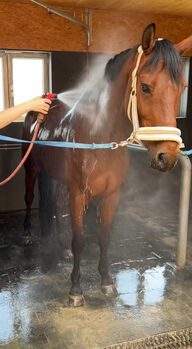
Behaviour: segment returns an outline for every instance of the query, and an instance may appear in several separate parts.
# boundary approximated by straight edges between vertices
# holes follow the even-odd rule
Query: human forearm
[[[47,115],[51,102],[50,100],[39,97],[36,97],[36,98],[13,107],[7,109],[1,112],[0,113],[0,128],[2,128],[6,126],[24,114],[32,110],[35,111],[40,112]]]
[[[6,126],[10,123],[12,122],[21,116],[29,111],[30,111],[30,109],[28,105],[28,102],[26,102],[19,105],[12,107],[0,112],[0,128],[2,128]]]

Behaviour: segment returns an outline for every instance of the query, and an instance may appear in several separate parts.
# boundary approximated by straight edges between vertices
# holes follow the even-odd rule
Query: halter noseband
[[[127,113],[128,118],[132,122],[133,126],[133,131],[130,136],[127,140],[127,143],[133,143],[135,142],[143,146],[146,146],[141,141],[174,141],[178,143],[180,148],[184,147],[181,136],[180,138],[181,133],[180,129],[173,127],[139,127],[139,121],[137,109],[137,98],[136,93],[137,77],[137,73],[143,51],[140,45],[137,50],[138,54],[137,60],[135,68],[132,73],[132,81],[131,92],[128,104]]]

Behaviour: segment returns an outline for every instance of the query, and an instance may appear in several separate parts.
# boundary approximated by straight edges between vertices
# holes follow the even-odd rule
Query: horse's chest
[[[101,195],[104,193],[109,193],[115,191],[120,185],[123,181],[125,179],[128,167],[127,154],[122,153],[120,156],[112,157],[108,156],[98,157],[88,157],[83,159],[82,164],[82,175],[81,188],[89,197]]]

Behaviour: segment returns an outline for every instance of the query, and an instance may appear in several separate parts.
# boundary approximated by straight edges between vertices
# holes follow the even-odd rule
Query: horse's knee
[[[82,251],[84,247],[84,234],[85,233],[81,232],[77,234],[74,234],[73,239],[72,237],[72,242],[71,246],[73,254],[73,255],[80,254]]]
[[[108,228],[107,230],[103,231],[103,230],[99,233],[99,237],[98,242],[99,242],[99,246],[101,250],[106,249],[108,248],[110,241],[110,233]]]
[[[25,202],[28,207],[31,207],[32,203],[34,199],[34,193],[28,192],[27,194],[26,192],[25,198]]]

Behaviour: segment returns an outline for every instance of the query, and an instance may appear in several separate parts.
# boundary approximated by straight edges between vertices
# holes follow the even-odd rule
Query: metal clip
[[[118,148],[119,146],[119,144],[115,142],[112,142],[111,145],[112,146],[111,149],[113,150]]]
[[[125,141],[121,141],[119,144],[119,146],[123,147],[128,145],[128,141],[126,139]]]

